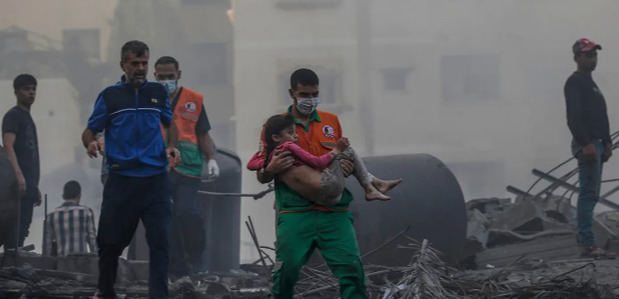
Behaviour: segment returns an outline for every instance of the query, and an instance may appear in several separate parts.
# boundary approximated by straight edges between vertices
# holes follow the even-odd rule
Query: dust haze
[[[563,84],[575,67],[570,48],[575,40],[585,36],[603,45],[594,77],[606,97],[612,132],[618,129],[616,99],[619,94],[619,40],[615,31],[619,2],[612,0],[581,1],[567,0],[391,0],[167,0],[135,1],[61,0],[55,1],[3,0],[0,15],[0,90],[3,98],[0,108],[3,114],[15,104],[11,81],[19,73],[31,73],[39,79],[37,98],[31,111],[38,130],[41,163],[41,191],[48,196],[49,210],[60,204],[62,183],[77,178],[83,186],[83,203],[98,212],[101,200],[100,161],[88,159],[79,138],[100,89],[120,79],[120,46],[132,38],[144,41],[151,47],[151,80],[154,60],[163,54],[177,57],[182,73],[181,84],[203,93],[216,146],[236,152],[244,164],[258,147],[258,134],[267,116],[285,111],[292,102],[287,94],[289,74],[298,67],[310,67],[320,75],[321,109],[338,114],[344,133],[363,156],[426,153],[439,157],[456,175],[466,199],[511,196],[504,190],[507,184],[525,188],[532,182],[531,168],[548,169],[569,157],[570,134],[566,125]],[[242,199],[241,220],[252,215],[262,244],[272,245],[274,238],[273,194],[259,200]],[[43,208],[36,208],[27,244],[34,243],[40,250]],[[253,261],[257,255],[243,224],[241,232],[241,261]],[[254,193],[265,189],[243,165],[242,192]],[[615,178],[619,174],[616,157],[606,165],[605,178]]]

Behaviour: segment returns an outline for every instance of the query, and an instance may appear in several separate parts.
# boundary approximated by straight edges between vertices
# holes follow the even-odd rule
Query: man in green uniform
[[[353,198],[349,191],[345,190],[339,203],[329,207],[321,206],[303,198],[279,179],[275,179],[275,193],[278,212],[277,231],[277,249],[276,264],[273,270],[273,286],[272,293],[276,299],[293,298],[295,285],[299,277],[299,272],[313,252],[317,248],[339,281],[341,297],[345,299],[369,298],[366,291],[365,278],[353,225],[353,218],[348,209],[349,204]],[[298,69],[291,76],[291,87],[289,92],[294,104],[287,110],[294,118],[300,147],[315,155],[320,155],[330,151],[342,134],[338,118],[333,114],[315,109],[318,103],[319,82],[317,75],[309,69]],[[294,159],[288,152],[274,154],[267,166],[257,171],[258,180],[263,183],[269,182],[277,175],[289,170],[293,167]],[[340,160],[347,175],[353,171],[352,161]]]

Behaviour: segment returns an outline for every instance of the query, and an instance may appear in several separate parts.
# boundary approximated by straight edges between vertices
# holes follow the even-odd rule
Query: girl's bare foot
[[[369,201],[379,200],[382,201],[387,201],[391,199],[390,197],[382,193],[373,186],[369,185],[366,189],[366,200]]]
[[[402,182],[402,179],[390,180],[383,180],[378,178],[374,178],[372,181],[372,185],[380,192],[384,194],[385,193],[395,187]]]

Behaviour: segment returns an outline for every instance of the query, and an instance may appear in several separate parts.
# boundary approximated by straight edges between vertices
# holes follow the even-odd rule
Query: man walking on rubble
[[[615,258],[615,253],[609,252],[596,246],[592,230],[593,214],[594,208],[599,199],[603,165],[612,156],[612,144],[605,100],[603,95],[592,78],[592,72],[596,69],[598,52],[602,47],[585,37],[576,41],[572,48],[574,59],[577,65],[577,70],[568,78],[564,88],[567,112],[567,123],[573,137],[571,146],[572,152],[578,161],[579,175],[579,193],[577,207],[578,243],[582,248],[582,257],[605,258]]]
[[[338,204],[328,207],[317,205],[303,198],[280,180],[275,179],[275,194],[278,216],[276,235],[277,240],[276,263],[273,269],[273,280],[272,293],[276,299],[292,299],[294,295],[294,287],[299,277],[299,272],[314,250],[318,248],[332,271],[339,281],[341,299],[360,299],[369,298],[366,289],[366,279],[360,257],[356,236],[348,206],[353,199],[351,193],[345,189]],[[291,74],[289,94],[293,101],[287,112],[293,116],[300,147],[315,155],[328,153],[335,145],[336,140],[342,137],[342,130],[337,116],[328,112],[317,110],[319,89],[319,78],[313,71],[308,69],[299,69]],[[293,166],[294,159],[289,152],[276,153],[263,168],[257,171],[257,177],[260,182],[265,183],[270,181],[279,174],[283,173]],[[354,171],[354,164],[350,161],[341,159],[343,171],[348,175]],[[259,152],[262,158],[266,158],[263,143]]]
[[[119,257],[126,246],[130,243],[139,221],[143,222],[149,247],[149,298],[168,298],[168,240],[171,209],[167,171],[168,160],[172,167],[176,166],[180,155],[176,149],[176,130],[172,120],[168,94],[164,86],[158,83],[146,81],[148,69],[149,49],[145,43],[136,40],[125,43],[122,48],[120,65],[124,74],[119,82],[104,89],[97,98],[87,126],[82,135],[82,140],[90,157],[96,157],[99,150],[99,144],[95,138],[96,133],[104,131],[106,147],[105,151],[109,176],[105,182],[97,238],[97,243],[99,250],[99,268],[98,291],[94,298],[115,298],[114,285],[116,278]],[[162,124],[169,143],[167,149],[161,130]]]
[[[176,277],[202,271],[202,255],[205,248],[206,236],[204,221],[198,201],[197,193],[201,184],[201,179],[203,167],[203,155],[207,160],[208,179],[213,179],[219,176],[219,168],[215,158],[215,145],[209,134],[210,124],[204,107],[202,94],[177,84],[181,77],[178,60],[170,56],[164,56],[155,61],[155,79],[165,86],[170,96],[174,124],[178,131],[177,148],[180,152],[181,156],[180,164],[171,170],[169,176],[170,180],[171,196],[173,203],[170,240],[170,274]]]

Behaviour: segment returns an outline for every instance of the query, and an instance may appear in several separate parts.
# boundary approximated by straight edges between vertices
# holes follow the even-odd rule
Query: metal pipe
[[[534,175],[538,176],[540,178],[561,186],[574,192],[579,192],[578,187],[552,176],[537,169],[533,169],[532,171]],[[601,196],[600,196],[598,200],[601,203],[607,206],[616,210],[619,210],[619,204],[613,202]]]

